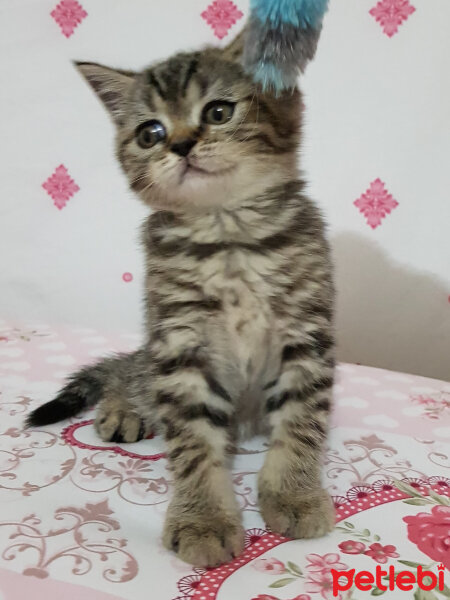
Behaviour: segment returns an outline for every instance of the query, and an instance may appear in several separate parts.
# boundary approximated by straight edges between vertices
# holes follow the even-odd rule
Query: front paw
[[[204,514],[197,514],[193,515],[182,512],[178,513],[169,508],[164,527],[163,540],[165,547],[175,552],[180,559],[195,566],[202,567],[214,567],[230,561],[240,554],[244,547],[244,532],[239,515],[230,515],[223,512],[211,510]]]
[[[307,493],[303,494],[300,492],[289,494],[266,489],[262,486],[259,495],[260,506],[261,512],[267,526],[274,532],[287,537],[296,538],[314,538],[321,537],[333,530],[335,523],[335,513],[333,503],[328,493],[322,489],[315,493]]]

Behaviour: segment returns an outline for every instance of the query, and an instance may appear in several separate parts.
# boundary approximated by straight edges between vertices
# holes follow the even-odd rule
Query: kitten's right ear
[[[125,113],[126,102],[131,87],[135,79],[135,73],[127,71],[117,70],[94,63],[80,62],[74,62],[74,64],[99,97],[111,115],[117,125],[122,124]]]

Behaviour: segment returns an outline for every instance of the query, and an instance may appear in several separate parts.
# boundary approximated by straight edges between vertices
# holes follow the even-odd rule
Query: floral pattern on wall
[[[66,206],[68,200],[80,189],[78,186],[70,176],[65,166],[61,164],[47,180],[41,185],[51,197],[53,200],[56,207],[60,210]]]
[[[237,21],[243,17],[243,13],[238,8],[231,0],[214,0],[207,8],[206,10],[201,13],[201,17],[210,25],[214,32],[214,35],[219,39],[221,39],[228,35],[230,29]]]
[[[62,34],[68,39],[73,34],[76,27],[87,17],[87,13],[79,2],[75,0],[61,0],[61,1],[50,14],[58,24],[60,26]]]
[[[377,5],[369,11],[370,13],[382,27],[384,33],[389,37],[391,37],[399,32],[399,28],[417,9],[407,0],[382,0],[377,3]]]
[[[328,223],[336,264],[336,287],[343,302],[336,312],[340,359],[443,378],[447,372],[443,357],[450,353],[450,286],[446,261],[448,241],[444,224],[450,219],[444,156],[450,151],[442,126],[448,114],[444,100],[449,94],[447,34],[444,25],[450,17],[450,7],[425,0],[363,0],[349,12],[346,0],[333,0],[326,16],[318,52],[300,81],[304,94],[304,139],[300,163],[312,197],[318,202]],[[147,212],[131,194],[114,156],[114,128],[97,99],[73,66],[73,60],[96,61],[126,69],[138,69],[175,51],[212,44],[224,48],[244,26],[250,10],[250,0],[124,1],[60,0],[31,4],[27,9],[13,0],[3,0],[5,19],[0,44],[11,83],[3,95],[4,138],[16,141],[3,147],[3,161],[8,166],[2,179],[2,240],[7,249],[0,258],[5,288],[11,292],[2,295],[3,309],[19,328],[24,320],[36,318],[44,322],[76,323],[112,333],[126,331],[137,334],[142,324],[140,305],[144,271],[137,231]],[[417,88],[417,65],[428,65],[418,94],[410,91]],[[399,297],[407,298],[408,309],[398,314]],[[337,30],[352,43],[348,46],[335,38]],[[352,303],[345,291],[359,286]],[[383,336],[392,332],[393,343],[386,347]],[[373,288],[363,280],[366,273],[372,274]],[[386,293],[376,300],[376,290],[386,286]],[[437,148],[444,161],[434,159]],[[33,110],[24,110],[24,102],[31,104]],[[371,339],[370,346],[357,340]]]

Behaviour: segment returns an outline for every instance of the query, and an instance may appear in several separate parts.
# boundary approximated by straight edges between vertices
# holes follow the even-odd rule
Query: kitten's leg
[[[118,361],[110,366],[107,377],[104,377],[102,387],[102,397],[98,406],[94,426],[101,439],[118,443],[125,442],[136,442],[147,436],[155,427],[155,415],[151,409],[150,396],[151,377],[150,372],[151,365],[146,350],[142,349],[132,354],[124,356]]]
[[[141,349],[133,353],[104,358],[93,365],[87,366],[72,374],[54,399],[35,409],[27,418],[26,425],[37,427],[57,422],[75,416],[84,410],[98,405],[95,422],[95,427],[99,435],[104,441],[123,442],[136,442],[150,432],[153,428],[152,415],[148,409],[149,387],[149,378],[146,374],[149,368],[145,350]]]
[[[263,468],[259,475],[259,498],[262,515],[267,525],[277,533],[296,538],[311,538],[321,536],[332,530],[334,523],[334,510],[330,495],[321,487],[321,460],[327,436],[329,415],[332,396],[333,372],[333,360],[321,358],[312,350],[309,354],[307,346],[294,345],[284,348],[281,374],[277,382],[267,389],[266,410],[272,430],[270,445]]]
[[[145,426],[145,422],[133,408],[133,407],[126,398],[126,391],[119,392],[111,390],[106,392],[97,409],[94,426],[100,438],[104,441],[109,441],[117,443],[132,443],[140,440],[150,433],[151,428]]]
[[[179,355],[168,358],[163,362],[154,361],[159,373],[155,383],[154,397],[159,417],[165,433],[169,463],[174,475],[174,495],[167,512],[163,540],[166,547],[175,551],[182,560],[198,566],[215,566],[230,560],[242,551],[244,537],[240,512],[235,496],[228,466],[234,427],[233,420],[234,406],[230,395],[214,378],[205,360],[191,353],[180,351]]]

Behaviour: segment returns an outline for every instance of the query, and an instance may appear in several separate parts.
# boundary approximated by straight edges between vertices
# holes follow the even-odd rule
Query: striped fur
[[[79,66],[117,123],[117,154],[120,162],[138,196],[155,210],[142,228],[142,242],[146,257],[146,342],[135,354],[108,359],[75,375],[53,403],[29,416],[30,426],[51,421],[51,413],[65,417],[101,399],[95,427],[104,440],[134,441],[152,429],[160,430],[166,438],[168,459],[174,474],[174,497],[168,509],[163,541],[185,561],[209,567],[231,559],[243,548],[243,530],[229,472],[230,456],[237,438],[261,432],[270,433],[270,447],[259,480],[260,506],[268,526],[281,534],[310,538],[328,532],[334,523],[331,503],[320,482],[320,459],[327,436],[334,366],[332,267],[321,214],[307,196],[295,169],[300,131],[301,97],[299,90],[276,97],[262,94],[234,60],[239,56],[235,47],[180,55],[136,75],[104,69],[96,64]],[[237,103],[231,122],[218,126],[207,125],[200,120],[204,104],[219,99]],[[135,132],[151,118],[163,122],[168,138],[146,151],[137,145]],[[176,154],[173,145],[196,140],[187,157]],[[182,175],[190,161],[208,173]]]

